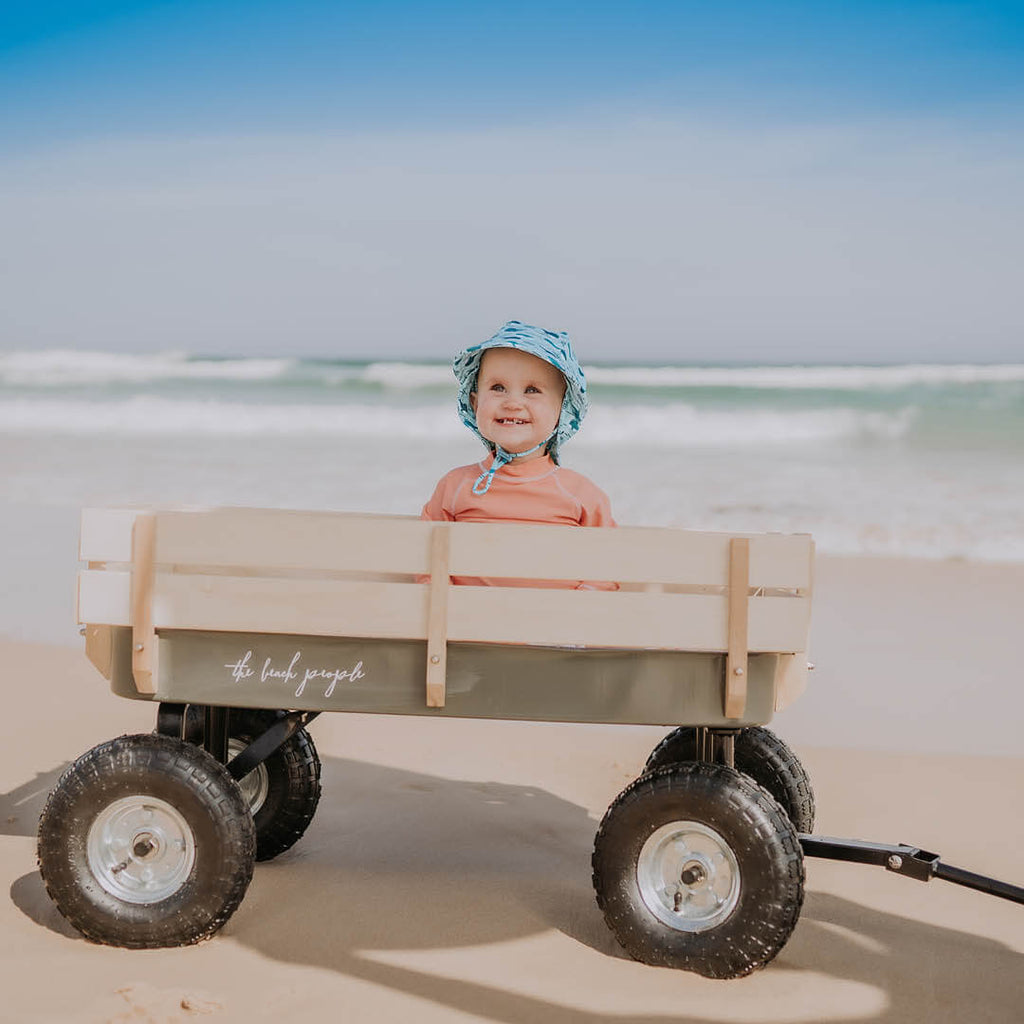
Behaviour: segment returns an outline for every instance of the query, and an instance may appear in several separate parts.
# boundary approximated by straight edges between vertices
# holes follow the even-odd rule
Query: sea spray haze
[[[1024,562],[1024,370],[1024,365],[792,366],[587,366],[593,411],[563,457],[609,491],[619,522],[722,530],[811,531],[822,551]],[[225,503],[416,513],[442,470],[478,458],[483,451],[455,415],[454,380],[446,363],[214,358],[182,354],[138,355],[47,351],[0,354],[0,501],[9,506],[77,507],[113,503]]]

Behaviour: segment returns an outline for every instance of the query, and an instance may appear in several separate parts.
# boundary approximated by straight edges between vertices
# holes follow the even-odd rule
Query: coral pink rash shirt
[[[440,480],[432,496],[422,509],[421,518],[432,521],[490,522],[495,521],[602,527],[615,527],[609,499],[596,485],[580,474],[555,464],[548,455],[525,462],[513,462],[503,465],[494,476],[489,490],[483,495],[473,494],[473,484],[492,465],[490,456],[478,463],[453,469]],[[577,582],[503,579],[500,584],[554,588],[617,589],[617,584],[605,582]],[[493,585],[493,580],[468,577],[452,577],[452,583],[467,585]]]

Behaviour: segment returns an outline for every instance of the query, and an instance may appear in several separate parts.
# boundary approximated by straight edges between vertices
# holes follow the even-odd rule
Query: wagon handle
[[[1024,905],[1024,888],[944,863],[938,854],[904,844],[887,844],[832,837],[800,834],[799,839],[805,856],[881,866],[890,871],[926,882],[934,877]]]

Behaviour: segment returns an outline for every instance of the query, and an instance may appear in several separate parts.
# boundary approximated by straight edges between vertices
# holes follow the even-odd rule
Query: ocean
[[[592,406],[580,433],[563,450],[563,463],[588,475],[608,493],[619,523],[718,530],[810,532],[823,552],[1024,563],[1024,369],[1021,365],[758,366],[586,365]],[[223,504],[417,513],[446,469],[481,458],[483,447],[456,417],[453,379],[448,363],[424,361],[359,362],[289,358],[217,358],[194,354],[131,355],[95,352],[0,352],[0,527],[4,527],[8,588],[0,634],[50,638],[38,620],[45,610],[32,578],[32,560],[64,565],[81,506],[155,504],[190,505]],[[12,579],[21,598],[10,601]]]

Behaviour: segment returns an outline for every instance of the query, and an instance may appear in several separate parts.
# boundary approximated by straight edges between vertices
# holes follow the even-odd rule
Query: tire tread
[[[267,861],[290,849],[305,833],[312,821],[321,795],[321,762],[311,735],[305,728],[300,728],[264,762],[271,776],[272,794],[268,794],[268,803],[255,814],[257,861]],[[245,709],[232,709],[230,717],[230,736],[250,741],[267,729],[278,717],[277,712]]]
[[[737,736],[735,750],[735,767],[767,789],[785,809],[799,833],[813,833],[816,811],[814,793],[808,774],[796,754],[777,734],[761,725],[742,729]],[[648,759],[644,769],[645,774],[665,766],[695,759],[695,729],[691,726],[681,726],[668,734],[654,749]]]
[[[715,979],[742,977],[767,964],[786,943],[796,925],[804,899],[804,874],[802,850],[792,823],[778,802],[758,783],[734,769],[705,762],[688,762],[659,768],[636,779],[612,803],[598,828],[592,861],[592,878],[599,908],[618,941],[633,958],[649,964],[687,969]],[[765,856],[772,891],[758,894],[758,900],[742,890],[739,905],[724,923],[703,933],[676,932],[661,923],[643,906],[635,886],[635,855],[646,836],[676,813],[692,813],[695,821],[707,818],[714,828],[745,837],[743,856]]]
[[[138,949],[195,944],[215,934],[238,908],[252,878],[256,837],[250,813],[235,782],[222,765],[201,750],[174,738],[152,734],[121,736],[91,749],[65,769],[43,807],[38,830],[37,861],[48,895],[68,922],[87,938],[100,943]],[[201,857],[204,877],[185,881],[181,891],[191,902],[167,898],[177,904],[172,911],[145,921],[143,905],[128,905],[102,891],[84,862],[73,855],[79,844],[84,844],[90,822],[105,800],[115,800],[129,792],[144,792],[155,784],[157,789],[176,789],[179,794],[192,794],[214,827],[219,849],[207,852],[197,851],[197,868]],[[168,793],[154,793],[166,800]],[[96,890],[99,902],[90,896]]]

